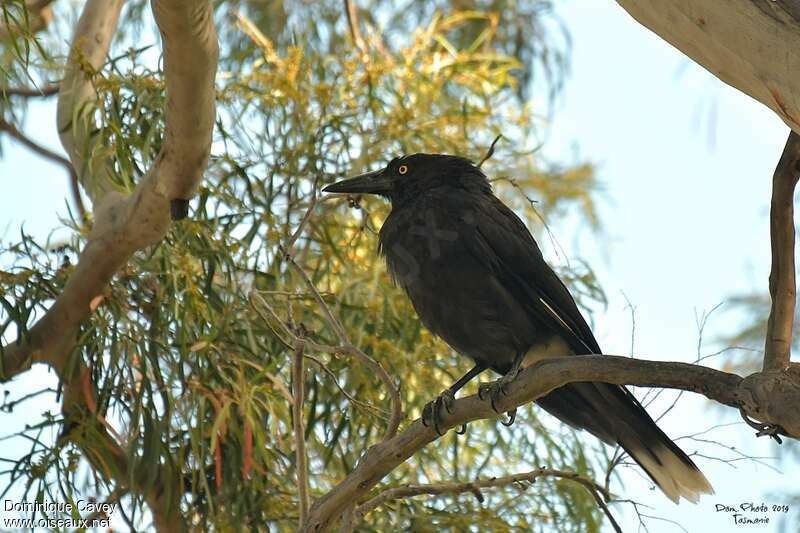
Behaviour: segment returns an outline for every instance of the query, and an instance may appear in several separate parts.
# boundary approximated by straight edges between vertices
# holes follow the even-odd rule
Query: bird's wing
[[[545,261],[538,246],[525,225],[514,212],[493,196],[490,201],[475,202],[473,209],[468,210],[464,216],[463,223],[473,226],[475,239],[471,239],[476,257],[485,262],[498,278],[537,319],[547,324],[565,340],[576,353],[602,353],[591,330],[564,284]]]

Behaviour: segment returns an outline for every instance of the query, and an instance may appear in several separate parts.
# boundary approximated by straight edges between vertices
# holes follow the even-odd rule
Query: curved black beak
[[[358,194],[372,194],[385,195],[391,190],[392,182],[391,178],[383,174],[384,168],[376,171],[370,172],[334,183],[324,188],[322,192],[333,193]]]

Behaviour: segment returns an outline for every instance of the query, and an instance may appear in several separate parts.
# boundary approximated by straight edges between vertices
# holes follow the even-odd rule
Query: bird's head
[[[411,155],[395,158],[384,168],[334,183],[324,188],[323,192],[350,194],[376,194],[390,199],[393,204],[411,199],[432,189],[445,186],[481,192],[491,192],[490,187],[483,172],[467,159],[451,155],[418,153]]]

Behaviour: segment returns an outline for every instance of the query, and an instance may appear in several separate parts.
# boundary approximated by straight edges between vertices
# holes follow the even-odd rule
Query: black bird
[[[567,289],[545,260],[532,235],[515,213],[494,196],[484,173],[468,159],[450,155],[421,153],[393,159],[385,168],[327,186],[325,193],[376,194],[389,199],[393,206],[379,233],[380,247],[394,281],[404,288],[424,325],[458,352],[473,359],[476,366],[426,409],[436,425],[437,408],[447,407],[455,392],[487,368],[504,375],[501,385],[514,378],[519,369],[542,358],[580,354],[602,354],[601,349]],[[712,487],[691,459],[661,430],[626,387],[595,382],[566,384],[536,402],[551,414],[574,427],[587,430],[606,443],[623,447],[669,498],[678,503],[680,496],[696,503],[701,493],[713,493]]]

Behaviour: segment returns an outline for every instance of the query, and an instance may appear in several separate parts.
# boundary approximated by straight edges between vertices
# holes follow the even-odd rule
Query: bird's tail
[[[677,504],[682,497],[696,504],[701,494],[714,494],[713,488],[703,474],[688,456],[670,441],[673,447],[667,445],[661,446],[638,447],[635,445],[623,446],[633,459],[639,464],[665,495]]]
[[[610,444],[619,444],[643,469],[666,496],[677,504],[682,497],[694,503],[698,501],[701,494],[714,494],[713,488],[694,462],[662,431],[632,394],[624,387],[601,383],[573,383],[557,389],[538,401],[540,405],[559,418],[576,427],[588,430],[602,440]]]
[[[713,494],[714,490],[704,475],[695,464],[657,425],[641,405],[626,388],[609,385],[595,384],[600,388],[609,388],[602,393],[608,394],[609,389],[613,390],[611,403],[617,407],[616,414],[622,423],[617,426],[616,440],[643,469],[667,497],[677,504],[682,497],[696,504],[701,494]]]

